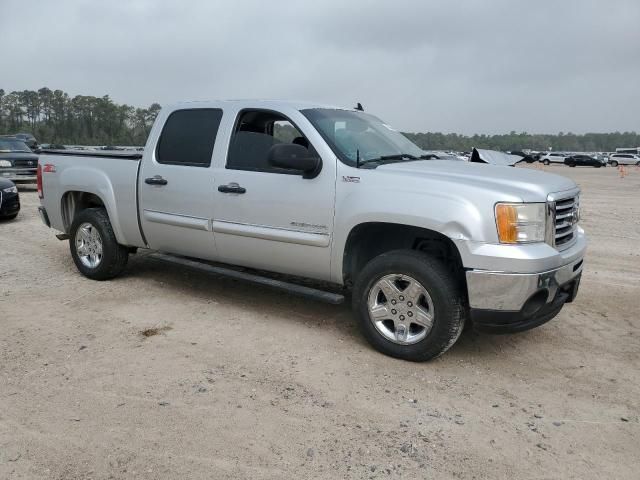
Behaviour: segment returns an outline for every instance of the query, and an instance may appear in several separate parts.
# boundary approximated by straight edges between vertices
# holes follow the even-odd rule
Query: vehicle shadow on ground
[[[223,276],[201,272],[179,265],[171,264],[150,258],[143,254],[131,257],[129,265],[122,276],[129,278],[142,278],[164,283],[171,290],[195,298],[215,301],[226,306],[241,308],[257,316],[272,315],[330,330],[338,337],[346,337],[358,347],[372,348],[360,333],[357,321],[352,311],[350,296],[346,296],[343,304],[333,305],[306,297],[297,296],[285,291]],[[511,335],[490,335],[475,332],[471,326],[467,325],[458,341],[443,358],[447,358],[457,361],[461,359],[475,357],[500,358],[508,351],[517,352],[544,341],[545,334],[538,329]]]
[[[345,327],[350,336],[359,337],[357,326],[350,307],[351,298],[347,295],[343,304],[335,305],[307,297],[295,295],[290,292],[220,275],[205,273],[183,266],[157,260],[144,254],[131,256],[129,264],[122,276],[128,278],[143,278],[164,283],[173,291],[196,298],[211,300],[229,306],[248,309],[259,315],[280,315],[287,313],[286,317],[294,320],[298,318],[305,322],[310,322],[325,326],[339,328],[344,333]]]

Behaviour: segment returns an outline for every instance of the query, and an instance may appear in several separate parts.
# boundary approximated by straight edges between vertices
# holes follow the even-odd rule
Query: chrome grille
[[[570,245],[574,241],[576,233],[577,225],[579,218],[579,196],[556,200],[554,205],[555,217],[554,246],[561,248]]]
[[[19,167],[23,168],[25,167],[32,168],[37,168],[37,161],[35,160],[34,160],[17,159],[13,161],[14,167]]]

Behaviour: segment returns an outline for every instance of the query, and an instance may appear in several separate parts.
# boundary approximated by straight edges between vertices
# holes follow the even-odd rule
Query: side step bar
[[[295,295],[310,298],[332,304],[340,304],[344,302],[344,295],[334,293],[267,277],[255,274],[243,272],[190,259],[156,252],[144,256],[148,258],[183,266],[209,274],[220,275],[265,286],[283,290]]]

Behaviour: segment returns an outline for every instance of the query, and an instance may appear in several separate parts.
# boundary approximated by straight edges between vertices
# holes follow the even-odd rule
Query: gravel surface
[[[136,254],[122,277],[107,283],[84,279],[75,269],[66,242],[59,242],[37,217],[35,191],[22,191],[23,210],[16,221],[0,221],[0,479],[373,478],[580,478],[637,479],[640,460],[640,319],[640,169],[632,168],[623,180],[614,168],[598,169],[551,166],[544,169],[573,177],[583,188],[583,222],[590,240],[579,297],[553,321],[530,332],[506,336],[480,335],[468,330],[448,353],[433,362],[416,364],[388,358],[372,350],[359,334],[348,307],[318,303],[241,282],[199,274]]]

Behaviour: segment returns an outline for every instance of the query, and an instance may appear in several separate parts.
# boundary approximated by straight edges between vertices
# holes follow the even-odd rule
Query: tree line
[[[161,107],[157,102],[146,108],[138,108],[125,104],[117,104],[107,95],[101,97],[78,95],[72,97],[61,90],[54,90],[44,87],[36,91],[29,90],[6,92],[0,88],[0,134],[31,133],[42,143],[53,143],[87,145],[144,145],[153,123]],[[529,149],[541,151],[551,149],[557,151],[614,151],[618,147],[640,147],[640,134],[634,132],[590,133],[580,135],[571,133],[547,134],[532,134],[513,131],[507,134],[466,136],[454,133],[447,134],[434,132],[404,134],[424,150],[468,151],[474,147],[505,151]]]
[[[6,92],[0,88],[0,134],[31,133],[42,143],[74,144],[81,145],[144,145],[153,123],[161,107],[156,102],[147,108],[138,108],[125,104],[117,104],[107,95],[101,97],[78,95],[72,97],[61,90],[54,90],[44,87],[36,91],[29,90]]]
[[[550,149],[554,151],[583,152],[614,152],[617,147],[640,147],[640,134],[633,132],[594,133],[578,134],[560,132],[556,134],[532,134],[524,132],[518,133],[513,131],[507,134],[491,135],[477,135],[467,136],[454,133],[445,134],[441,133],[404,133],[408,138],[425,150],[466,151],[470,151],[472,147],[503,151],[520,151],[526,149],[537,151],[546,151]]]

